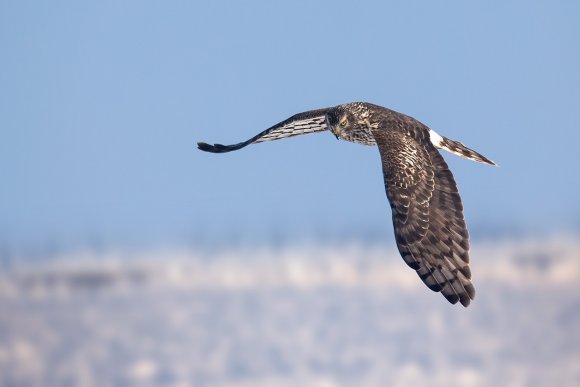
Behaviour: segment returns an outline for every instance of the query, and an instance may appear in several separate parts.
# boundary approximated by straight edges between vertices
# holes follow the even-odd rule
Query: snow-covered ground
[[[477,243],[472,248],[472,267],[478,296],[469,308],[448,304],[443,297],[428,290],[410,268],[406,267],[392,246],[307,246],[279,249],[232,250],[211,254],[182,250],[141,253],[112,252],[102,253],[80,252],[53,258],[43,263],[17,265],[0,271],[0,386],[392,386],[580,386],[580,241],[574,235],[530,240]]]

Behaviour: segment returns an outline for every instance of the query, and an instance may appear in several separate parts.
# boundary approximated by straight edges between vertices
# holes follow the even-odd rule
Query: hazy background
[[[430,2],[244,2],[128,1],[76,2],[2,1],[0,11],[0,385],[323,385],[523,385],[580,385],[580,250],[577,241],[580,230],[580,152],[580,3],[574,1]],[[340,141],[325,133],[256,145],[231,154],[217,155],[197,151],[196,141],[237,143],[298,112],[359,100],[371,102],[414,116],[443,135],[461,141],[500,164],[496,169],[445,154],[459,186],[474,247],[472,257],[478,297],[469,310],[449,306],[441,296],[429,292],[397,256],[377,149]]]

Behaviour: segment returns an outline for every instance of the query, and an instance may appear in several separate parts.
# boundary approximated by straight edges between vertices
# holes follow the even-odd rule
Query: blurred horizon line
[[[227,251],[236,251],[243,252],[259,250],[270,250],[323,249],[353,246],[369,249],[380,247],[392,247],[396,252],[396,246],[392,230],[367,229],[354,232],[331,232],[326,230],[307,235],[292,233],[287,234],[274,230],[268,235],[256,235],[250,232],[226,230],[221,234],[213,233],[202,237],[194,236],[188,239],[166,241],[162,240],[151,240],[147,242],[138,242],[112,243],[96,237],[88,237],[74,243],[68,243],[55,239],[41,243],[27,244],[11,243],[0,240],[0,266],[6,266],[19,261],[29,262],[42,261],[77,254],[105,255],[112,252],[134,255],[156,252],[184,251],[195,252],[208,256],[221,254]],[[555,239],[580,240],[580,227],[564,227],[547,231],[518,228],[488,230],[479,228],[470,231],[470,240],[472,247],[506,242],[525,243],[529,241],[550,241]]]

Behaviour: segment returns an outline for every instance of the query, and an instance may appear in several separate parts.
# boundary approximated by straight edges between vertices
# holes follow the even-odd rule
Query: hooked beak
[[[338,141],[339,139],[339,133],[338,131],[334,126],[331,130],[334,135],[335,136]]]
[[[326,118],[326,122],[327,126],[332,133],[336,138],[338,141],[339,139],[339,134],[340,134],[338,130],[335,126],[331,125],[329,121],[328,116]]]

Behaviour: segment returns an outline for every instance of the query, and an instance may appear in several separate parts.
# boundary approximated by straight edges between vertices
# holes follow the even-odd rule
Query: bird
[[[383,176],[386,193],[392,212],[392,219],[396,244],[405,263],[415,271],[428,288],[435,292],[439,292],[452,304],[460,303],[466,308],[476,296],[469,264],[469,235],[464,217],[462,201],[453,175],[438,149],[443,149],[464,158],[493,166],[497,164],[461,143],[444,137],[412,117],[381,106],[365,102],[353,102],[299,113],[263,131],[246,141],[231,145],[197,143],[199,150],[215,153],[223,153],[238,150],[252,144],[306,134],[329,131],[338,139],[365,145],[378,147],[381,159]]]

